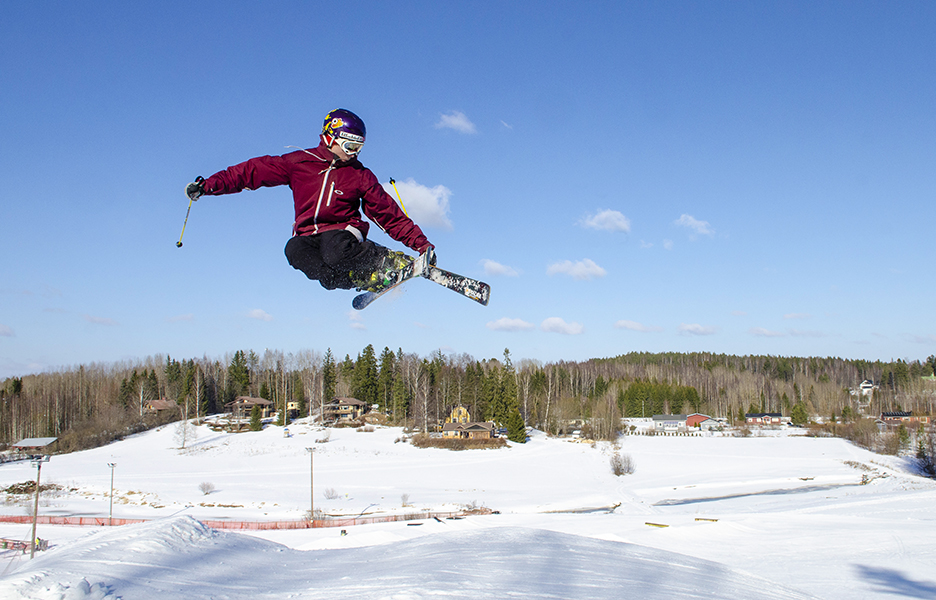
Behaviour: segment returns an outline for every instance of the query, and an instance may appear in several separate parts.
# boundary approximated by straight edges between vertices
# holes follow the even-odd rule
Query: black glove
[[[204,186],[204,178],[201,176],[197,176],[195,181],[187,185],[185,189],[185,193],[191,200],[195,201],[205,193]]]

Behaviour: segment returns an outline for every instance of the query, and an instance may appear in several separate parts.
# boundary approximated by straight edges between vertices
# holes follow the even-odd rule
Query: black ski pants
[[[351,232],[343,230],[334,230],[314,235],[294,236],[287,243],[284,250],[289,263],[296,269],[302,271],[310,280],[318,280],[323,287],[329,290],[339,289],[350,289],[356,287],[352,280],[352,273],[358,278],[365,277],[377,269],[388,250],[384,247],[367,240],[360,242]]]

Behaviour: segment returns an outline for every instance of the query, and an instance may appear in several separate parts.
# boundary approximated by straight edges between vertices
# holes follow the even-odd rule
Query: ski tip
[[[368,306],[373,300],[374,294],[371,292],[365,292],[355,297],[352,302],[352,307],[356,310],[362,310]]]

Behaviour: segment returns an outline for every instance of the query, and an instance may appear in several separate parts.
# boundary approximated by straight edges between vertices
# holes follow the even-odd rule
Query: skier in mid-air
[[[412,257],[391,250],[367,239],[369,225],[362,219],[361,211],[394,239],[421,255],[427,253],[427,263],[435,264],[434,248],[417,225],[405,214],[372,173],[357,158],[365,142],[366,130],[363,121],[350,110],[337,109],[327,113],[317,148],[296,151],[280,156],[265,156],[251,159],[221,171],[206,179],[199,177],[186,187],[186,194],[193,201],[204,195],[223,195],[261,187],[289,185],[293,192],[295,209],[293,236],[284,247],[289,264],[329,290],[354,288],[376,292],[394,284],[400,270],[413,261]]]

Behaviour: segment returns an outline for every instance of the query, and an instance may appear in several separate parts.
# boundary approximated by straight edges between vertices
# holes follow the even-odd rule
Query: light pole
[[[43,462],[48,462],[51,458],[47,455],[36,455],[31,457],[32,463],[37,468],[36,487],[32,528],[30,558],[31,560],[34,556],[36,548],[36,534],[38,513],[38,509],[40,489],[40,482],[41,466]]]
[[[113,510],[114,481],[114,470],[116,466],[116,463],[107,463],[111,470],[110,489],[110,493],[109,497],[110,501],[109,512],[109,526],[112,526]]]
[[[307,447],[306,449],[310,455],[310,515],[309,519],[312,526],[314,526],[314,447]]]
[[[27,454],[32,463],[37,469],[36,486],[32,527],[32,533],[30,543],[30,560],[34,557],[36,546],[36,532],[38,516],[38,509],[40,489],[40,484],[41,466],[43,462],[48,462],[51,457],[47,454],[39,454],[58,439],[54,437],[48,437],[46,438],[28,438],[13,444],[13,448]]]

